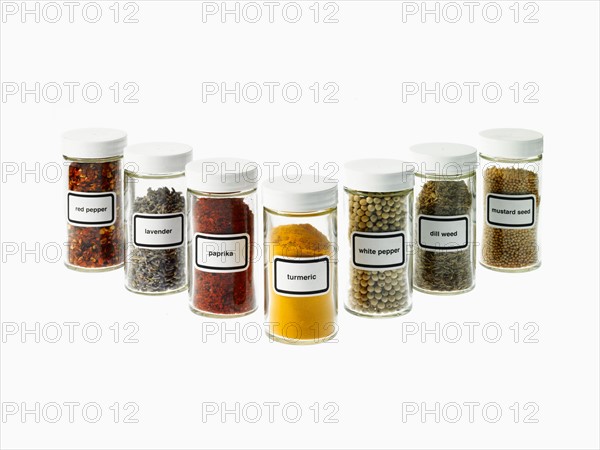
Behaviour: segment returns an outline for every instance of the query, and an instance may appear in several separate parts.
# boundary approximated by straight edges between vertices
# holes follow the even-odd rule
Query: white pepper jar
[[[192,160],[193,150],[189,145],[169,142],[153,142],[128,146],[125,150],[124,162],[125,176],[125,224],[126,230],[125,285],[128,290],[136,293],[152,295],[168,294],[182,291],[187,288],[187,238],[185,165]]]
[[[484,130],[480,134],[480,156],[482,160],[483,198],[484,221],[481,260],[482,265],[493,270],[508,272],[519,272],[533,270],[541,266],[541,253],[538,230],[540,215],[543,140],[543,135],[536,131],[524,129],[505,129]]]
[[[414,174],[408,165],[402,161],[387,159],[364,159],[348,162],[345,166],[345,204],[348,215],[348,228],[347,235],[350,245],[350,287],[345,306],[348,311],[357,315],[372,317],[386,317],[404,315],[412,309],[412,254],[409,250],[412,240],[412,218]]]
[[[416,290],[426,293],[439,295],[464,293],[473,289],[475,285],[476,247],[476,185],[477,151],[474,147],[453,143],[424,143],[412,146],[409,153],[411,162],[415,164],[416,177],[415,184],[415,212],[414,231],[415,235],[413,284]]]

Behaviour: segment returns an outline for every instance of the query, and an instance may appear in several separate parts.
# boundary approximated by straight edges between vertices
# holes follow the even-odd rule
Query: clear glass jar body
[[[155,175],[135,173],[125,170],[125,224],[126,230],[125,285],[128,290],[141,294],[158,295],[179,292],[187,289],[187,232],[186,225],[187,219],[185,178],[183,172],[164,175]]]
[[[412,309],[412,254],[409,250],[409,246],[412,241],[413,189],[398,192],[378,193],[353,190],[345,188],[345,199],[348,215],[348,237],[350,245],[350,288],[345,306],[348,311],[357,315],[371,317],[390,317],[404,315]]]
[[[230,194],[202,193],[188,189],[188,224],[189,236],[188,240],[189,262],[189,297],[191,310],[198,314],[213,317],[230,317],[243,316],[254,312],[257,307],[255,288],[255,275],[254,260],[256,253],[255,232],[257,223],[256,208],[257,203],[256,188],[250,191]]]
[[[279,212],[264,208],[264,242],[265,318],[267,325],[267,333],[272,340],[292,344],[312,344],[327,341],[334,337],[337,332],[337,207],[317,212],[292,214],[285,212]]]
[[[85,271],[102,271],[120,268],[124,261],[123,202],[123,183],[122,156],[102,159],[77,159],[64,156],[68,164],[67,192],[66,196],[67,212],[67,236],[68,248],[65,263],[70,269]]]
[[[416,174],[415,198],[414,245],[414,271],[413,276],[414,288],[419,291],[432,294],[459,294],[472,290],[475,285],[476,247],[476,171],[465,174],[455,175]]]
[[[509,272],[521,272],[535,269],[541,265],[541,254],[538,236],[538,227],[540,216],[542,161],[542,156],[526,159],[500,159],[481,153],[482,163],[483,197],[483,236],[481,258],[482,265],[493,270]]]

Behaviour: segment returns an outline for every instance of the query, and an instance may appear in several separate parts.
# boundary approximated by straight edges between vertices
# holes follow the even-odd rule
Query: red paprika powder
[[[256,173],[256,165],[244,160],[224,158],[193,161],[186,166],[186,178],[188,186],[189,220],[190,231],[189,235],[191,265],[189,288],[191,309],[198,314],[224,316],[244,315],[253,312],[256,308],[255,286],[253,261],[255,233]]]

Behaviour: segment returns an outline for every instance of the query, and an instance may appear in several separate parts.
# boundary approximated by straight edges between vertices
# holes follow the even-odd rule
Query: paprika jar
[[[186,186],[184,172],[186,164],[192,160],[192,148],[188,145],[176,143],[145,143],[128,146],[125,150],[125,216],[126,236],[125,285],[128,290],[142,294],[165,294],[179,292],[187,288],[187,235]]]
[[[225,158],[212,158],[189,162],[186,167],[186,177],[188,190],[189,252],[190,256],[189,285],[190,307],[193,312],[202,315],[216,317],[231,317],[247,315],[256,310],[254,265],[256,220],[258,164],[243,159]]]
[[[311,175],[304,175],[297,179],[289,181],[282,177],[277,177],[263,184],[265,288],[265,313],[267,325],[267,332],[271,339],[289,344],[311,344],[330,340],[337,331],[337,184]]]
[[[540,217],[543,135],[536,131],[521,129],[490,129],[480,133],[480,156],[482,160],[483,195],[484,206],[483,235],[481,262],[483,266],[494,270],[508,272],[521,272],[537,269],[541,263],[540,247],[538,229]]]
[[[84,271],[99,271],[112,270],[123,266],[124,258],[123,205],[123,171],[122,166],[123,150],[126,145],[127,134],[121,130],[97,128],[70,130],[62,135],[62,148],[63,156],[68,165],[67,191],[66,195],[67,237],[68,249],[65,263],[68,268]]]
[[[349,291],[345,307],[352,314],[369,317],[390,317],[404,315],[412,309],[412,254],[408,249],[412,242],[412,215],[414,174],[404,162],[391,159],[363,159],[351,161],[345,164],[345,200],[348,217],[347,238],[350,244],[350,276]]]
[[[426,293],[439,295],[466,293],[475,287],[476,247],[476,186],[477,150],[471,146],[452,143],[424,143],[415,145],[410,148],[410,159],[416,166],[415,207],[413,261],[413,283],[416,290]]]

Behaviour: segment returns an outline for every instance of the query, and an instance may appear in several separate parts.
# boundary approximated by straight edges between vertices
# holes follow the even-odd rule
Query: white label
[[[174,248],[183,245],[184,241],[184,215],[180,213],[178,214],[133,214],[133,235],[134,245],[142,248],[161,249]]]
[[[355,268],[374,271],[383,270],[397,269],[401,267],[405,264],[405,236],[403,232],[376,233],[366,233],[354,232],[351,237],[352,255],[352,263]]]
[[[195,265],[200,270],[207,272],[238,272],[246,270],[249,265],[249,252],[248,250],[250,238],[248,234],[214,235],[211,234],[195,233],[194,257]]]
[[[330,290],[330,260],[328,256],[314,258],[289,258],[275,257],[274,262],[274,289],[277,293],[289,296],[313,296],[325,294]]]
[[[70,224],[83,227],[100,227],[109,226],[115,223],[116,199],[116,195],[114,192],[92,193],[77,192],[69,191],[67,194],[67,219]]]
[[[531,195],[516,195],[488,194],[486,198],[487,211],[486,218],[486,222],[489,226],[499,228],[530,228],[534,226],[536,218],[535,216],[536,202],[535,196]]]
[[[417,217],[418,223],[418,243],[421,248],[433,251],[461,250],[467,248],[469,239],[469,220],[468,216],[433,216],[421,215]]]

